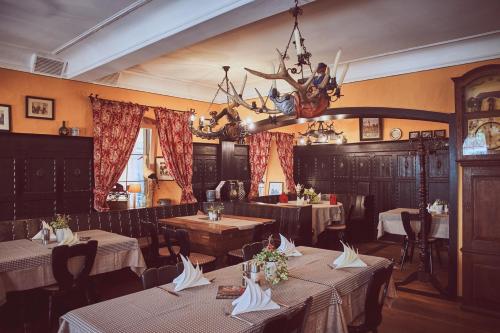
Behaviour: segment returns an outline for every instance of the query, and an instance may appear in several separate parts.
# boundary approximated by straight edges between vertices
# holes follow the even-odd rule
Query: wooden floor
[[[460,303],[398,291],[398,297],[393,303],[391,308],[384,308],[383,317],[383,322],[379,329],[380,333],[418,333],[422,332],[429,333],[459,333],[463,332],[472,333],[500,332],[500,319],[462,311],[459,304]],[[100,276],[97,282],[98,288],[103,299],[110,299],[141,290],[140,280],[130,270],[126,269]],[[372,255],[393,258],[399,258],[400,245],[377,242],[358,245],[360,252]],[[43,327],[45,308],[44,302],[39,302],[35,309],[30,310],[31,321],[28,332],[47,332]],[[404,278],[408,274],[416,267],[417,257],[402,273],[397,267],[393,275],[396,280]],[[23,326],[18,319],[16,324],[10,327],[4,332],[24,332]],[[446,265],[438,269],[439,280],[446,281]],[[425,289],[425,286],[409,285],[411,287]],[[17,317],[13,314],[10,319]]]

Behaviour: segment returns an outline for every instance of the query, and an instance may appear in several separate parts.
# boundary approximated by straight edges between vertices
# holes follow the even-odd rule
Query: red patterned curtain
[[[289,193],[295,193],[295,183],[293,177],[293,150],[294,136],[291,134],[275,132],[271,134],[275,137],[278,154],[281,166],[285,175],[286,181],[286,185]]]
[[[193,151],[192,134],[188,125],[189,118],[191,114],[188,112],[180,112],[162,108],[155,108],[154,111],[157,122],[157,126],[160,144],[168,169],[182,190],[181,203],[195,203],[196,199],[193,193],[192,183],[193,167]]]
[[[106,201],[107,196],[111,188],[116,184],[128,161],[139,131],[142,118],[147,107],[136,104],[107,100],[92,96],[90,97],[93,113],[94,153],[94,208],[98,211],[105,211],[109,210]]]
[[[251,177],[251,182],[250,191],[248,197],[250,198],[254,198],[258,196],[258,186],[266,170],[269,157],[270,146],[271,140],[271,133],[267,132],[261,132],[251,136],[246,139],[249,145],[249,153]]]

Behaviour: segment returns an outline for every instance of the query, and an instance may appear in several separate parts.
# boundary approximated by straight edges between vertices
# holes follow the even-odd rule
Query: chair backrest
[[[155,258],[159,257],[159,244],[158,231],[155,225],[151,222],[141,220],[141,224],[145,231],[146,231],[147,237],[149,241],[149,252],[151,256],[151,258]]]
[[[409,240],[415,240],[416,236],[414,231],[411,225],[411,221],[414,220],[419,220],[419,214],[411,214],[407,211],[403,211],[402,213],[401,211],[401,218],[403,226],[404,229]]]
[[[276,317],[270,320],[265,324],[262,333],[287,333],[292,332],[301,333],[305,332],[305,326],[308,315],[309,315],[313,299],[312,297],[309,297],[301,308],[295,311],[291,314],[287,316],[283,315]]]
[[[165,228],[165,238],[170,254],[175,257],[176,253],[172,250],[173,240],[176,240],[180,248],[179,254],[181,254],[185,257],[188,258],[191,252],[190,247],[191,245],[188,231],[184,229],[177,229]]]
[[[172,282],[181,272],[179,272],[177,266],[173,265],[165,265],[167,266],[162,266],[158,268],[158,279],[159,285],[167,284]]]
[[[61,290],[68,290],[76,286],[84,286],[88,282],[88,278],[96,257],[98,241],[94,240],[90,240],[89,242],[71,246],[64,245],[55,247],[52,251],[52,268],[54,277],[58,284]],[[68,260],[74,257],[84,257],[83,268],[74,277],[68,267]]]
[[[253,259],[254,255],[255,255],[262,251],[262,250],[264,246],[262,242],[252,242],[254,243],[245,244],[242,249],[243,253],[243,260],[246,261]]]
[[[382,310],[392,272],[395,264],[391,263],[387,268],[381,268],[374,272],[369,283],[366,296],[365,307],[365,326],[374,329],[378,327],[382,320]]]
[[[166,284],[171,283],[179,274],[177,266],[173,265],[165,265],[167,266],[162,266],[158,268],[149,268],[145,270],[141,277],[143,288],[143,290]]]

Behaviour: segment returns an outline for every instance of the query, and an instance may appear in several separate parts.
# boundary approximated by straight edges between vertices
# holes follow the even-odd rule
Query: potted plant
[[[280,252],[272,245],[271,240],[272,236],[269,237],[268,245],[259,253],[254,257],[254,259],[258,265],[264,268],[264,275],[267,281],[273,285],[278,283],[283,280],[288,280],[287,258],[284,254]]]
[[[49,224],[53,229],[56,235],[57,241],[57,242],[61,242],[63,240],[64,236],[64,229],[69,228],[69,221],[71,220],[69,216],[64,214],[56,214],[53,221]]]

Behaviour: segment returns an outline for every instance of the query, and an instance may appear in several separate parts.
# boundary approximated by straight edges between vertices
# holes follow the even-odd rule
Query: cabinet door
[[[56,159],[52,158],[28,158],[23,160],[24,168],[24,178],[21,184],[21,202],[17,216],[21,218],[27,218],[45,216],[50,216],[56,213],[57,189],[56,176]]]
[[[14,211],[16,198],[16,190],[15,186],[16,182],[16,172],[15,174],[16,166],[16,160],[13,158],[0,158],[0,221],[9,220],[13,220],[15,217]]]
[[[70,213],[90,212],[92,205],[92,180],[93,176],[92,171],[92,160],[88,158],[64,158],[62,167],[63,173],[62,177],[63,189],[59,197],[58,212],[69,214]]]

